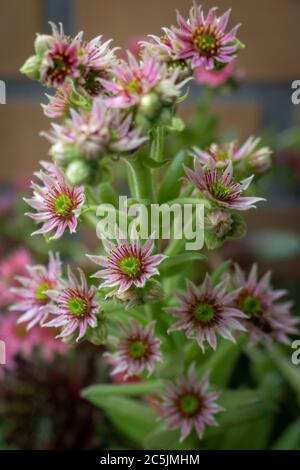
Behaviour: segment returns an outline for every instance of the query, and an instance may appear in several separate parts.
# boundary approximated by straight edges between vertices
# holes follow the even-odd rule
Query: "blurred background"
[[[300,0],[202,0],[203,7],[219,6],[220,13],[232,7],[231,24],[243,23],[238,36],[247,48],[240,53],[237,66],[238,80],[234,87],[224,88],[213,102],[213,119],[206,129],[207,122],[195,120],[196,103],[203,101],[203,88],[195,83],[191,88],[189,98],[182,107],[181,113],[192,126],[193,139],[197,142],[197,133],[217,136],[222,142],[234,138],[242,142],[250,135],[262,135],[265,143],[274,149],[272,172],[261,180],[261,194],[269,201],[247,214],[248,234],[245,239],[226,244],[220,253],[214,253],[216,266],[223,256],[235,259],[248,268],[254,260],[260,262],[260,273],[272,268],[276,285],[289,289],[298,309],[300,297],[300,220],[299,216],[300,192],[300,107],[292,104],[292,82],[300,78],[300,55],[296,48],[299,41]],[[191,5],[192,0],[25,0],[0,0],[0,79],[6,83],[6,104],[0,104],[0,140],[1,144],[0,187],[0,217],[3,221],[0,232],[0,256],[3,260],[13,250],[18,250],[21,242],[27,244],[30,251],[42,257],[46,250],[35,240],[33,245],[29,235],[31,229],[23,217],[24,209],[17,205],[26,191],[33,171],[37,169],[39,160],[46,159],[49,146],[46,140],[39,136],[39,131],[49,128],[49,120],[44,117],[40,103],[46,101],[43,88],[38,83],[32,82],[19,73],[19,68],[33,51],[33,42],[36,32],[51,32],[47,21],[62,22],[66,33],[72,35],[83,29],[88,40],[101,33],[106,38],[113,38],[115,46],[129,47],[135,39],[150,33],[159,35],[161,27],[175,24],[175,10],[179,9],[185,17]],[[77,407],[78,389],[102,378],[102,370],[89,349],[83,351],[87,371],[79,370],[76,379],[70,372],[76,361],[76,356],[63,366],[51,363],[45,376],[40,375],[39,369],[28,371],[26,363],[20,362],[17,376],[12,381],[30,377],[31,392],[25,388],[12,399],[8,397],[15,384],[8,384],[5,390],[0,390],[12,404],[12,417],[18,411],[19,421],[14,417],[9,442],[22,448],[34,445],[41,448],[92,447],[101,425],[101,441],[115,440],[102,417],[94,416],[88,405],[76,416],[77,424],[71,423],[74,428],[92,429],[91,435],[58,435],[56,430],[68,428]],[[33,398],[45,390],[50,380],[56,385],[49,410],[50,417],[57,406],[68,410],[63,416],[64,422],[43,421],[44,429],[32,425],[39,438],[25,436],[19,429],[32,416],[39,414],[47,401],[47,395],[41,403]],[[62,248],[63,253],[79,253],[70,243],[81,243],[76,239]],[[27,410],[23,402],[28,393],[33,401]],[[6,273],[1,260],[0,276]],[[0,309],[1,305],[1,289],[4,281],[0,278]],[[23,258],[18,253],[17,264]],[[61,391],[69,386],[68,393]]]

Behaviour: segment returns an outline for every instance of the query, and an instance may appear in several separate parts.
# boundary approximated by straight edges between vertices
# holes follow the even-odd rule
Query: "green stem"
[[[155,202],[156,198],[152,177],[151,169],[147,168],[143,163],[143,161],[139,158],[126,159],[128,167],[128,171],[129,183],[132,195],[135,199],[142,200],[148,200],[151,204],[151,202]]]

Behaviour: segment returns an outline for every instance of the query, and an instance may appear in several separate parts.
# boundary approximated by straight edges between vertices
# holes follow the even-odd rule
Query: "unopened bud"
[[[146,284],[144,291],[143,298],[145,303],[154,303],[158,302],[163,299],[164,295],[164,294],[163,290],[159,281],[152,279],[150,279]]]
[[[268,147],[264,147],[254,152],[253,154],[249,155],[248,162],[248,163],[250,167],[256,174],[260,175],[264,174],[268,171],[270,170],[272,162],[271,159],[271,151]]]
[[[70,184],[75,185],[79,185],[85,183],[87,183],[90,177],[90,167],[87,161],[81,159],[79,160],[75,160],[70,162],[67,167],[66,172],[66,177]]]
[[[149,93],[141,98],[140,107],[140,112],[145,116],[151,119],[155,117],[159,111],[161,105],[159,97],[156,93]]]
[[[215,210],[217,211],[212,211],[207,214],[205,218],[205,228],[211,231],[219,238],[223,238],[231,229],[233,222],[233,220],[230,213],[220,210]]]
[[[80,159],[82,156],[81,152],[75,146],[59,141],[58,141],[51,147],[49,153],[53,158],[55,162],[59,165],[64,166],[69,162],[76,159]]]
[[[98,326],[94,328],[88,327],[86,335],[86,339],[90,342],[95,345],[102,345],[106,344],[107,340],[107,329],[105,324],[102,320],[100,323],[98,321]]]
[[[38,34],[35,40],[34,45],[35,52],[40,56],[42,56],[51,46],[51,41],[53,41],[53,37],[49,35],[42,34]]]
[[[27,76],[29,78],[33,80],[40,80],[40,75],[41,59],[42,58],[37,55],[33,55],[27,59],[23,65],[20,69],[20,72]]]

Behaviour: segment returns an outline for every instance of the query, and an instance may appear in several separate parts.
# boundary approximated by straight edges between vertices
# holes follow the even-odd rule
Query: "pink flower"
[[[227,80],[234,75],[235,61],[233,60],[220,70],[207,70],[203,64],[195,69],[195,81],[199,84],[204,85],[208,85],[213,87],[217,87],[221,85],[227,81]]]
[[[247,319],[243,320],[243,323],[249,332],[253,343],[261,342],[267,345],[271,345],[274,340],[280,343],[290,344],[289,334],[299,334],[299,329],[295,326],[300,320],[292,316],[290,310],[293,303],[289,301],[281,302],[277,300],[287,293],[283,290],[273,290],[270,284],[271,272],[267,272],[259,281],[257,278],[257,265],[254,264],[247,278],[239,266],[235,264],[235,272],[232,278],[233,285],[241,290],[233,305],[241,310],[248,315]]]
[[[147,280],[159,273],[156,267],[167,257],[161,254],[151,255],[154,248],[154,240],[150,237],[142,247],[133,229],[130,241],[117,238],[117,245],[106,239],[103,239],[103,243],[107,256],[101,256],[87,255],[91,260],[104,268],[94,274],[93,277],[105,279],[100,287],[111,287],[118,286],[118,292],[121,293],[133,287],[140,288],[144,287]]]
[[[65,352],[67,348],[67,346],[59,341],[54,339],[51,331],[38,327],[29,331],[26,331],[25,327],[17,323],[18,315],[14,312],[10,312],[12,313],[0,315],[0,339],[5,342],[5,364],[0,366],[0,378],[2,370],[7,369],[12,370],[16,365],[15,358],[19,355],[24,358],[29,359],[37,348],[42,355],[44,360],[51,360],[56,353],[61,354]]]
[[[206,373],[200,381],[196,381],[195,364],[192,364],[189,369],[187,377],[182,376],[178,379],[177,384],[169,383],[162,397],[163,401],[161,408],[161,416],[168,421],[169,429],[175,429],[179,428],[181,432],[180,443],[190,434],[194,427],[200,440],[203,436],[206,425],[213,426],[217,425],[214,415],[225,410],[215,402],[220,397],[220,392],[208,392],[209,382],[209,377]]]
[[[233,165],[244,161],[253,171],[259,167],[263,170],[262,166],[266,167],[270,166],[271,162],[270,159],[271,151],[269,147],[263,147],[259,148],[259,144],[261,139],[250,136],[244,143],[242,146],[238,147],[235,141],[226,145],[212,144],[206,151],[195,147],[193,149],[195,157],[203,164],[208,166],[212,163],[219,168],[223,168],[227,166],[230,161]]]
[[[21,276],[17,276],[17,279],[21,285],[21,287],[13,288],[11,290],[17,297],[17,302],[10,308],[15,311],[22,312],[24,313],[18,318],[18,323],[28,322],[27,329],[30,329],[38,323],[42,324],[48,315],[51,301],[46,292],[49,289],[55,288],[57,286],[61,273],[61,263],[58,253],[54,256],[50,251],[48,267],[40,265],[30,266],[26,266],[27,275]]]
[[[189,19],[185,20],[178,11],[177,16],[178,27],[174,31],[177,41],[173,46],[177,52],[180,59],[191,59],[191,66],[193,69],[200,66],[204,66],[208,70],[214,69],[217,63],[227,64],[235,58],[238,47],[236,40],[236,34],[240,25],[235,26],[230,32],[226,33],[226,29],[230,15],[230,9],[221,17],[215,16],[216,8],[211,8],[205,19],[203,10],[201,6],[194,3],[189,15]]]
[[[232,335],[231,330],[245,331],[246,329],[242,324],[240,319],[245,317],[244,313],[236,307],[232,307],[232,303],[237,298],[238,290],[227,294],[226,289],[227,281],[222,282],[213,288],[210,278],[207,274],[202,285],[198,288],[190,281],[187,282],[187,293],[181,293],[177,295],[181,303],[180,307],[169,307],[164,310],[180,319],[169,328],[169,332],[178,331],[183,330],[189,339],[196,339],[203,352],[207,344],[215,350],[217,345],[217,334],[233,342],[236,341]]]
[[[50,297],[54,304],[49,307],[49,313],[56,317],[42,326],[58,328],[62,327],[62,331],[57,338],[63,338],[69,336],[78,329],[77,342],[85,335],[88,327],[95,328],[97,325],[97,317],[100,307],[96,299],[96,291],[95,287],[89,287],[84,274],[81,269],[78,269],[80,277],[80,282],[76,277],[68,266],[68,280],[65,281],[61,279],[57,287],[47,291],[47,295]]]
[[[180,89],[186,82],[176,83],[179,72],[179,70],[175,70],[172,75],[169,74],[166,66],[158,61],[153,57],[147,56],[140,63],[128,50],[128,64],[124,61],[117,65],[114,70],[115,80],[101,80],[101,82],[106,89],[115,96],[104,99],[108,106],[119,108],[126,108],[138,105],[144,97],[154,90],[163,99],[167,101],[174,101],[180,96]]]
[[[59,24],[59,29],[54,23],[50,23],[52,28],[52,38],[49,42],[49,48],[44,54],[41,66],[41,80],[49,86],[61,86],[68,77],[78,77],[80,72],[79,68],[80,64],[80,61],[77,55],[77,38],[70,40],[64,33],[62,23]]]
[[[115,365],[111,373],[113,375],[122,374],[126,377],[139,375],[142,371],[146,369],[149,375],[154,371],[156,362],[162,362],[162,356],[160,352],[160,347],[161,341],[155,337],[154,332],[155,322],[151,322],[143,330],[136,321],[132,320],[130,323],[130,328],[126,328],[121,325],[123,331],[123,335],[119,340],[116,353],[112,354],[107,353],[106,355],[109,361]]]
[[[54,96],[46,94],[47,98],[49,99],[49,103],[47,105],[43,104],[42,105],[45,115],[50,118],[57,118],[69,115],[70,101],[72,91],[72,87],[69,83],[65,83],[62,87],[58,88]]]
[[[232,162],[229,162],[225,169],[218,169],[212,160],[209,168],[204,168],[198,158],[195,161],[195,172],[188,168],[185,168],[187,179],[202,193],[210,200],[220,206],[238,210],[247,210],[253,207],[256,202],[263,201],[263,198],[255,197],[247,197],[241,195],[249,186],[254,176],[255,175],[236,183],[233,178],[233,173]]]
[[[110,49],[110,44],[113,40],[108,40],[102,43],[102,36],[98,36],[88,42],[83,41],[80,34],[79,37],[81,60],[81,74],[77,82],[82,86],[84,91],[90,96],[97,96],[103,91],[103,87],[100,82],[100,78],[110,79],[112,70],[117,60],[114,52],[119,48]]]
[[[53,145],[53,149],[58,146],[64,153],[73,148],[77,149],[82,155],[88,159],[98,159],[110,153],[128,152],[134,150],[143,144],[148,138],[141,135],[139,128],[132,127],[132,115],[123,116],[119,110],[109,109],[101,99],[95,99],[91,111],[86,111],[79,113],[73,109],[70,110],[71,116],[71,120],[67,121],[66,126],[60,126],[54,123],[52,133],[42,133]]]
[[[51,231],[56,230],[54,235],[49,239],[59,239],[68,227],[71,234],[76,231],[79,214],[85,199],[83,186],[72,187],[67,184],[65,177],[61,170],[54,164],[46,162],[40,162],[45,171],[40,171],[35,174],[42,181],[42,186],[32,182],[32,187],[34,194],[32,198],[28,199],[23,199],[38,212],[34,213],[25,213],[30,217],[38,222],[44,223],[41,228],[32,234],[43,234]]]
[[[26,271],[26,265],[30,264],[32,260],[29,252],[24,248],[19,248],[10,254],[0,262],[0,307],[7,305],[15,299],[15,295],[10,291],[11,287],[18,284],[14,279],[16,275],[23,275]]]

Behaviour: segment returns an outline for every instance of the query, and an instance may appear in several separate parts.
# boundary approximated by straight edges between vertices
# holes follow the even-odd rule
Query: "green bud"
[[[169,126],[172,123],[173,113],[171,108],[167,107],[168,108],[164,108],[160,114],[158,122],[161,125]]]
[[[37,36],[34,43],[34,48],[37,55],[41,56],[50,48],[51,44],[52,36],[43,34],[37,34]]]
[[[27,59],[23,65],[20,69],[20,72],[25,75],[29,78],[33,80],[40,80],[41,57],[37,55],[33,55]]]
[[[150,304],[158,302],[163,299],[164,295],[164,294],[163,290],[159,281],[152,279],[151,279],[146,283],[143,294],[143,298],[145,303],[150,303]]]
[[[81,159],[79,160],[75,160],[71,161],[67,167],[66,172],[66,177],[70,184],[75,185],[79,185],[85,183],[87,183],[90,177],[90,166],[87,161]]]
[[[107,329],[105,324],[103,321],[97,324],[99,325],[95,328],[92,328],[88,327],[86,335],[86,339],[93,344],[97,346],[98,345],[102,345],[106,344],[107,340]]]
[[[140,104],[140,111],[142,114],[150,119],[152,119],[156,116],[160,109],[161,105],[159,96],[155,93],[150,93],[142,97]]]

